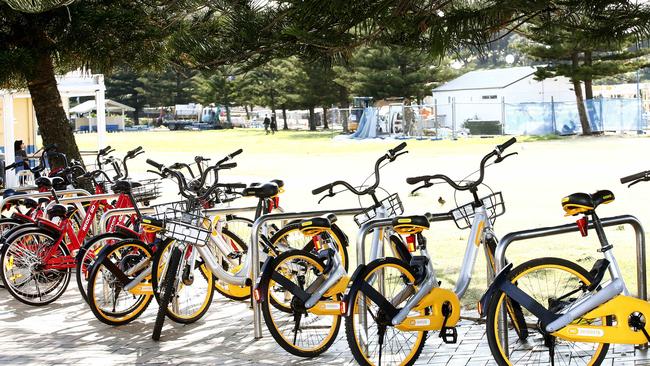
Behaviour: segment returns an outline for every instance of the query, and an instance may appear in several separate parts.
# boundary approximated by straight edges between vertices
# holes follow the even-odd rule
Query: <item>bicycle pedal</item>
[[[458,336],[457,331],[455,327],[447,328],[448,327],[441,329],[440,334],[440,338],[442,338],[443,342],[447,344],[453,344],[457,343],[457,338]]]

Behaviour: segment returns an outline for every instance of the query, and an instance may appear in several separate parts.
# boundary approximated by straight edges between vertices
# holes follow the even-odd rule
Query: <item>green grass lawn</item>
[[[282,206],[290,211],[359,207],[359,200],[351,194],[342,193],[317,205],[318,198],[311,195],[312,189],[340,178],[354,184],[362,184],[371,172],[376,159],[401,142],[397,140],[346,140],[334,137],[334,132],[281,131],[274,135],[266,135],[262,129],[237,129],[213,131],[166,131],[110,133],[106,141],[121,154],[137,146],[143,146],[147,154],[132,161],[129,169],[137,176],[144,176],[148,166],[143,161],[148,158],[167,164],[178,161],[190,162],[196,154],[217,159],[241,147],[245,152],[237,158],[238,167],[222,174],[222,181],[255,182],[276,178],[285,179],[287,192],[282,195]],[[629,189],[617,182],[620,177],[650,168],[647,158],[650,148],[650,138],[610,136],[588,138],[524,137],[510,151],[520,154],[486,170],[485,182],[494,190],[503,192],[507,213],[497,220],[495,230],[500,237],[511,231],[572,223],[576,218],[564,216],[559,202],[563,196],[579,191],[592,192],[598,189],[612,189],[617,197],[617,201],[598,209],[601,217],[632,213],[645,222],[650,222],[650,186],[641,184]],[[411,187],[404,182],[406,177],[438,173],[447,174],[454,179],[462,179],[477,169],[481,158],[509,137],[432,141],[408,141],[408,154],[381,169],[382,187],[391,193],[398,192],[403,202],[406,213],[443,212],[470,201],[468,194],[454,192],[446,185],[437,185],[414,196],[410,195]],[[516,243],[508,253],[508,259],[518,264],[529,257],[556,256],[579,261],[588,269],[598,257],[595,234],[583,239],[577,233]],[[444,287],[453,287],[461,263],[469,232],[458,230],[452,223],[436,223],[427,233],[429,251]],[[608,230],[631,291],[636,289],[634,238],[630,228]],[[473,306],[485,287],[485,262],[479,256],[471,288],[462,302]],[[341,217],[339,222],[351,240],[350,254],[355,253],[356,226],[349,218]],[[76,138],[82,150],[96,149],[97,134],[78,134]],[[174,187],[169,183],[165,188],[173,195]],[[482,187],[481,195],[490,194],[489,189]]]

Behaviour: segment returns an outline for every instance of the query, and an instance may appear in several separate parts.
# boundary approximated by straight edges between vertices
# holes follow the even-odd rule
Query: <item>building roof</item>
[[[496,69],[481,70],[471,71],[438,87],[433,89],[433,93],[440,92],[464,90],[491,89],[497,89],[504,88],[525,78],[535,73],[536,67],[516,67]]]
[[[89,100],[69,109],[70,113],[84,114],[96,110],[96,100]],[[135,109],[126,105],[117,102],[106,98],[105,103],[105,107],[106,111],[111,112],[131,111],[135,111]]]

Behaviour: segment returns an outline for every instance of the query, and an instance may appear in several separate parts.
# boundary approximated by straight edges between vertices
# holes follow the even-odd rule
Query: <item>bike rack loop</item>
[[[16,201],[26,198],[33,198],[48,197],[52,196],[52,193],[48,191],[49,192],[37,192],[25,194],[14,195],[4,198],[0,198],[0,207],[9,202]],[[81,189],[70,189],[68,190],[54,191],[59,196],[74,194],[80,196],[90,196],[91,194],[87,190]]]
[[[252,227],[251,240],[251,259],[252,267],[250,280],[253,287],[259,275],[260,268],[259,263],[259,234],[261,226],[269,221],[288,219],[296,219],[320,216],[328,214],[333,214],[340,216],[357,215],[365,210],[361,208],[355,208],[353,209],[327,210],[283,213],[267,214],[263,215],[256,219]],[[255,301],[251,297],[253,312],[254,338],[257,340],[262,338],[262,334],[261,313],[260,304]]]
[[[112,217],[116,216],[120,216],[134,214],[136,213],[135,209],[131,208],[124,208],[122,209],[114,209],[106,212],[101,216],[100,221],[100,227],[105,228],[108,220]],[[222,213],[221,214],[233,212],[245,212],[252,211],[256,210],[256,207],[242,207],[240,208],[226,208],[220,209],[216,208],[205,210],[202,212],[209,215]],[[152,207],[137,207],[141,214],[151,214],[155,213],[155,209]]]
[[[645,245],[645,236],[643,228],[640,221],[635,217],[631,215],[622,215],[601,219],[603,227],[607,227],[628,224],[634,229],[636,240],[637,280],[637,294],[638,298],[647,301],[646,250]],[[505,267],[505,254],[507,249],[513,242],[579,231],[577,224],[573,223],[564,225],[534,229],[513,232],[506,235],[499,241],[495,253],[496,271],[497,273]],[[507,334],[502,331],[501,338],[502,344],[505,344],[507,349]],[[505,329],[505,315],[502,310],[501,320],[501,329]],[[593,222],[590,222],[588,228],[593,229],[594,227]],[[641,349],[647,349],[647,344],[639,347]]]

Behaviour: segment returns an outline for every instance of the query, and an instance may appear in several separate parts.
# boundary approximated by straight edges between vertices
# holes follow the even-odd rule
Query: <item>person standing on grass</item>
[[[267,135],[269,134],[269,127],[271,123],[271,121],[268,116],[269,115],[265,115],[265,117],[263,121],[264,128]]]
[[[273,134],[278,131],[277,128],[277,123],[275,113],[273,113],[271,118],[270,125],[271,130],[272,134]]]

